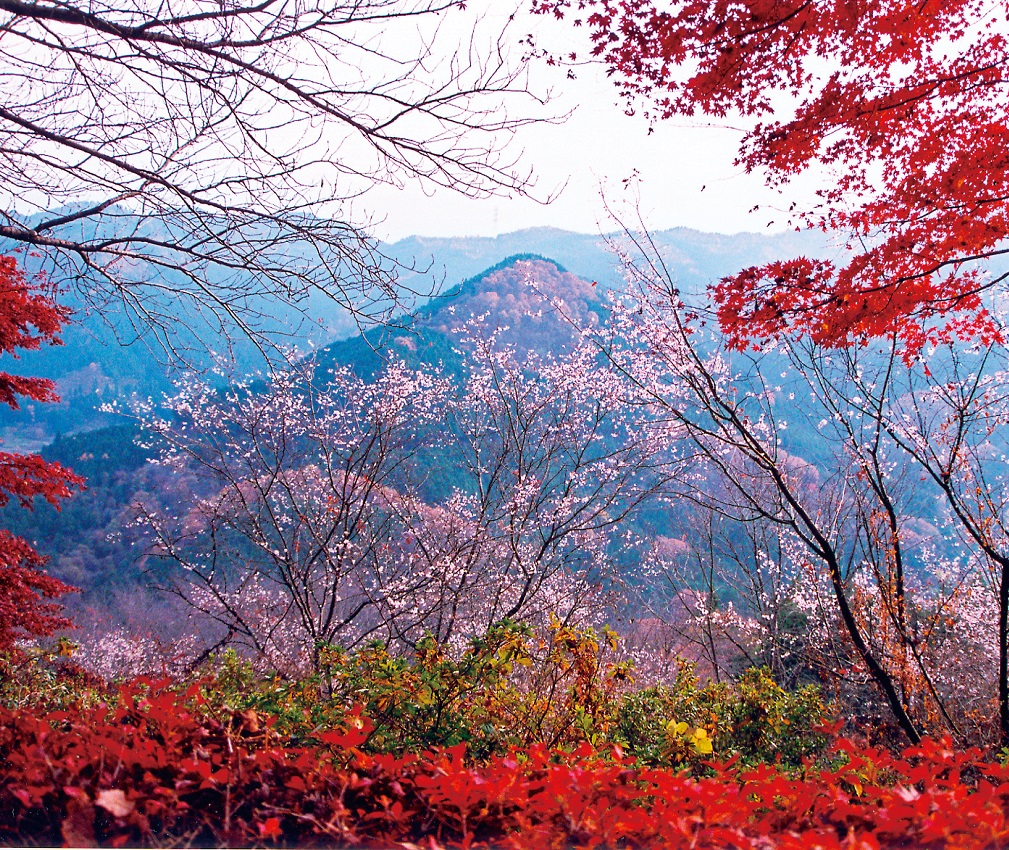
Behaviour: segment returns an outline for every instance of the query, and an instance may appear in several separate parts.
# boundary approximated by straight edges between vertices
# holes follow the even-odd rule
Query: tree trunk
[[[1003,746],[1009,745],[1009,563],[1002,562],[1000,573],[999,602],[999,664],[998,687],[999,717],[1000,735]]]

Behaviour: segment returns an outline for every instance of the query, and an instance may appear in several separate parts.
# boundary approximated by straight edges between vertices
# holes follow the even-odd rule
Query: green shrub
[[[507,621],[494,626],[483,636],[473,641],[462,653],[454,654],[430,638],[421,641],[411,656],[395,656],[378,644],[352,654],[333,648],[324,655],[327,686],[332,697],[345,705],[360,704],[376,726],[369,746],[382,751],[420,750],[466,742],[471,753],[480,759],[511,747],[542,743],[552,746],[570,746],[580,742],[607,744],[612,704],[626,675],[627,665],[606,659],[616,646],[616,636],[611,630],[574,629],[554,620],[545,636],[535,636],[527,626]]]
[[[766,667],[747,670],[736,682],[700,683],[692,665],[682,662],[671,685],[636,688],[631,664],[618,655],[618,636],[610,630],[579,629],[554,620],[542,634],[515,622],[500,622],[458,653],[427,637],[408,655],[396,655],[378,643],[351,651],[332,646],[320,647],[321,673],[298,679],[262,675],[232,650],[222,653],[192,681],[176,683],[198,711],[225,724],[265,725],[295,745],[316,745],[322,735],[345,726],[361,713],[375,725],[361,749],[373,753],[417,752],[464,743],[475,760],[538,744],[571,750],[584,743],[598,749],[615,746],[646,764],[675,766],[702,772],[706,761],[737,756],[745,763],[778,762],[790,768],[825,751],[827,736],[817,730],[830,714],[817,689],[809,686],[790,693],[777,685]],[[114,690],[73,667],[57,648],[5,660],[0,695],[6,707],[81,708],[116,699]]]
[[[296,681],[260,677],[233,653],[225,653],[203,688],[209,703],[234,712],[250,710],[278,717],[277,730],[304,741],[343,722],[346,712],[355,704],[376,725],[364,748],[372,752],[420,751],[464,743],[476,759],[539,743],[569,749],[583,742],[599,747],[614,745],[646,763],[678,765],[698,770],[711,758],[725,759],[738,754],[744,763],[777,762],[793,767],[824,751],[828,737],[818,729],[831,715],[817,688],[808,686],[789,693],[776,684],[767,668],[750,668],[736,682],[700,683],[692,665],[683,662],[672,684],[636,689],[631,664],[618,658],[615,632],[578,629],[554,621],[545,635],[536,635],[524,624],[501,622],[457,654],[427,637],[411,655],[395,655],[378,643],[353,651],[324,647],[322,675]]]
[[[625,694],[617,710],[615,741],[642,760],[656,764],[675,762],[697,765],[708,755],[695,746],[689,730],[704,729],[716,757],[723,759],[737,754],[744,763],[779,762],[787,766],[799,766],[804,758],[820,755],[828,744],[827,735],[818,730],[830,717],[830,710],[816,687],[808,685],[790,693],[777,685],[766,667],[747,669],[736,682],[700,684],[692,665],[682,664],[672,685],[653,687]]]
[[[75,645],[63,637],[50,643],[23,647],[0,654],[0,706],[9,709],[32,708],[40,710],[57,710],[71,706],[88,707],[115,699],[115,689],[105,682],[81,669],[71,661]]]

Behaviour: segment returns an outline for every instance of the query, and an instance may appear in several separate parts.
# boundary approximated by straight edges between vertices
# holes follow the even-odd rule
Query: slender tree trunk
[[[1001,741],[1003,745],[1009,745],[1009,563],[1002,562],[1000,573],[999,602],[999,668],[998,685],[999,719]]]
[[[891,677],[875,657],[865,642],[849,604],[845,592],[840,567],[836,560],[828,556],[827,561],[832,584],[840,615],[851,640],[873,679],[881,689],[898,724],[913,745],[920,743],[921,736],[908,713]]]

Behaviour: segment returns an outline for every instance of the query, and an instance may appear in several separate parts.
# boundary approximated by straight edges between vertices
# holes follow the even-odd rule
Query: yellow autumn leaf
[[[712,743],[704,728],[699,727],[692,733],[692,742],[695,750],[698,754],[705,755],[713,753]]]

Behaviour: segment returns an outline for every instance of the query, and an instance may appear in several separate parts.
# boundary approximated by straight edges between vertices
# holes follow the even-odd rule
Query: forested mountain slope
[[[324,382],[327,371],[346,367],[368,380],[386,363],[399,358],[409,366],[439,369],[444,376],[457,380],[462,373],[471,334],[496,335],[500,343],[514,347],[518,353],[559,354],[575,341],[576,327],[597,324],[605,313],[605,286],[601,281],[576,275],[554,260],[527,253],[507,259],[452,287],[392,327],[376,328],[361,335],[331,343],[315,352],[316,376]],[[41,504],[31,514],[12,508],[4,511],[6,527],[35,541],[42,553],[51,557],[50,573],[83,589],[84,595],[71,603],[103,609],[120,607],[140,587],[150,582],[153,563],[143,555],[146,547],[136,527],[133,503],[153,493],[170,501],[174,483],[171,471],[147,462],[154,450],[137,447],[137,430],[128,422],[108,417],[108,427],[57,437],[41,454],[76,469],[88,479],[88,490],[71,498],[60,512]],[[106,374],[106,366],[94,363],[81,367],[82,357],[70,338],[66,348],[55,350],[78,368],[63,374],[61,388],[71,386],[72,377],[82,371],[97,378],[89,398],[94,403],[125,392],[156,396],[168,387],[167,379],[153,372],[130,375],[130,367],[137,363],[128,356],[109,359],[123,377],[122,384],[101,383],[97,376]],[[451,463],[433,457],[428,495],[443,498],[455,484]],[[797,454],[816,460],[818,437],[798,419],[787,435]],[[60,415],[78,427],[101,423],[79,413],[89,393],[81,381],[82,390],[65,405]],[[707,246],[706,263],[714,256],[713,246],[728,237],[705,237],[687,232],[678,236]],[[39,411],[25,410],[18,417],[19,429],[35,415],[35,434],[45,434]],[[733,255],[721,260],[727,268],[741,260]],[[575,246],[583,237],[562,233]],[[652,524],[666,521],[653,513]],[[664,528],[650,530],[663,535]]]
[[[346,366],[368,379],[390,358],[441,369],[446,375],[458,376],[465,354],[465,323],[478,319],[487,332],[500,332],[503,343],[515,345],[520,351],[559,352],[575,337],[571,321],[591,321],[601,308],[599,288],[569,273],[553,261],[527,255],[509,259],[454,287],[393,328],[382,328],[325,346],[315,353],[318,378],[324,381],[327,370]],[[59,436],[41,450],[41,454],[78,470],[87,479],[88,489],[67,501],[60,512],[46,504],[38,504],[32,513],[11,507],[3,511],[4,526],[36,542],[40,551],[52,559],[48,571],[85,590],[84,604],[110,605],[117,590],[143,584],[148,565],[134,525],[131,504],[144,493],[171,490],[171,472],[146,462],[155,452],[138,446],[139,432],[127,419],[108,415],[106,427]],[[35,418],[36,433],[40,433],[39,413],[27,408],[16,415],[19,429]],[[169,389],[169,382],[147,376],[148,386]],[[565,305],[563,316],[543,300],[556,299]],[[62,412],[65,417],[75,416],[75,405],[67,404]],[[91,393],[96,403],[109,396],[109,391]],[[142,378],[135,375],[128,389],[137,390]],[[101,367],[92,364],[90,372],[105,374]],[[75,354],[69,345],[55,353]],[[74,376],[69,372],[62,380],[68,382]],[[110,361],[128,365],[131,360]]]

